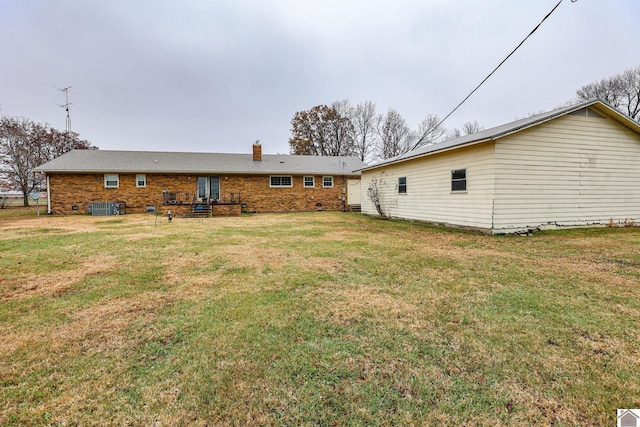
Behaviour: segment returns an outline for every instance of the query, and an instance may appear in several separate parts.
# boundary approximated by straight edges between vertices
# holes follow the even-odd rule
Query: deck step
[[[205,204],[194,204],[196,205],[192,205],[191,214],[190,216],[193,218],[202,218],[211,216],[211,214],[212,210],[211,205]]]

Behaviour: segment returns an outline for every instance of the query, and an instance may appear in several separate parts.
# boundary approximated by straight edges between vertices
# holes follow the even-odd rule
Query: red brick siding
[[[165,214],[169,206],[162,206],[162,191],[167,190],[173,192],[196,193],[197,175],[163,174],[146,174],[146,188],[136,188],[136,174],[119,174],[119,188],[104,188],[104,174],[61,174],[51,173],[49,177],[52,213],[87,213],[92,202],[108,202],[125,201],[127,213],[144,213],[146,206],[155,206]],[[220,175],[220,188],[222,196],[227,197],[232,193],[247,205],[246,211],[253,212],[304,211],[327,210],[342,210],[345,206],[342,198],[347,196],[343,191],[346,186],[346,178],[342,176],[333,176],[333,188],[323,188],[323,176],[315,176],[315,187],[305,189],[303,176],[293,176],[293,185],[289,188],[270,188],[270,176],[262,175]],[[79,207],[78,211],[71,210],[74,205]],[[174,207],[175,211],[183,211],[179,208]]]
[[[303,211],[326,210],[342,210],[344,206],[342,197],[347,195],[342,193],[342,188],[346,188],[346,179],[341,176],[334,176],[333,188],[322,188],[322,176],[315,176],[315,184],[313,188],[304,188],[303,183],[303,176],[292,176],[292,187],[270,187],[270,176],[246,175],[237,175],[235,176],[221,176],[221,191],[226,188],[230,191],[239,190],[242,202],[247,205],[246,210],[254,212]],[[316,206],[319,202],[320,206]]]

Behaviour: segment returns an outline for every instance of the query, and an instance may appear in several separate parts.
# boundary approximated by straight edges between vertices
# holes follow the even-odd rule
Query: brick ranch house
[[[120,209],[130,213],[161,211],[165,215],[169,209],[175,215],[238,215],[242,212],[280,212],[289,211],[348,210],[350,202],[347,198],[347,183],[359,184],[359,172],[353,172],[366,166],[357,157],[304,156],[300,155],[262,155],[262,145],[255,143],[251,154],[121,151],[95,150],[74,150],[34,169],[46,175],[49,214],[89,213],[93,203],[119,203]]]

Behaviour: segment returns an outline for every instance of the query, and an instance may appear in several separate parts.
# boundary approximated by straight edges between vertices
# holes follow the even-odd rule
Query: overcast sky
[[[0,0],[0,114],[26,117],[65,130],[64,93],[56,89],[71,86],[70,95],[72,129],[101,149],[250,153],[253,141],[260,139],[265,153],[287,153],[292,118],[296,112],[347,98],[352,104],[373,100],[380,114],[394,107],[413,128],[430,113],[445,117],[540,21],[559,0],[219,0],[197,1],[141,0]],[[580,86],[640,65],[640,44],[637,37],[640,14],[640,0],[564,0],[557,10],[505,65],[444,124],[448,128],[461,127],[464,122],[476,120],[487,129],[572,100]]]

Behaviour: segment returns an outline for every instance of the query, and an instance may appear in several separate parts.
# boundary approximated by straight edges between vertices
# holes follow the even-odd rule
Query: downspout
[[[348,191],[347,187],[346,176],[342,174],[342,188],[344,191],[342,194],[342,196],[343,212],[347,212],[347,191]]]
[[[50,184],[49,175],[46,175],[47,196],[47,213],[50,214],[52,213],[51,208]]]
[[[492,201],[491,220],[491,234],[496,234],[495,231],[495,198],[493,198]]]

